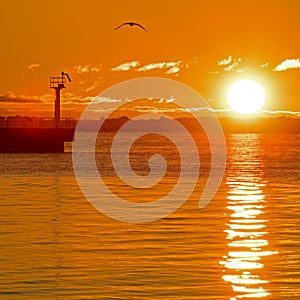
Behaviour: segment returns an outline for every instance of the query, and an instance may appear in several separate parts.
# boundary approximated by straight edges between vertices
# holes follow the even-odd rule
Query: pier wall
[[[60,122],[56,128],[55,120],[51,119],[38,118],[18,117],[0,117],[0,153],[53,153],[64,152],[64,142],[72,141],[76,124],[75,120],[71,119],[65,119]]]

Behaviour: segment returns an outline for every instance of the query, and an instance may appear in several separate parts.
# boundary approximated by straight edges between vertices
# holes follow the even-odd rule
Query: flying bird
[[[118,29],[123,26],[128,25],[132,27],[133,26],[137,26],[146,31],[147,32],[149,31],[147,30],[143,27],[143,26],[138,23],[132,22],[126,22],[122,24],[117,27],[112,31],[114,31]]]

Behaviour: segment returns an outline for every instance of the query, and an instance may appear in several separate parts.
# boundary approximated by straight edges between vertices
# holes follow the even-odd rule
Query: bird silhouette
[[[138,23],[134,22],[126,22],[122,24],[117,27],[112,31],[114,31],[118,29],[123,26],[128,25],[132,27],[133,26],[137,26],[146,31],[147,32],[149,31],[147,30],[143,27],[143,26]]]

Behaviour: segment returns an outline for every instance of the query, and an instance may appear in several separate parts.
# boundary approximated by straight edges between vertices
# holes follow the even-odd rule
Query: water
[[[73,173],[71,153],[55,154],[0,154],[0,182],[1,186],[0,221],[0,299],[199,299],[300,299],[299,235],[300,205],[298,200],[300,192],[300,135],[271,135],[236,134],[227,136],[228,162],[225,177],[218,193],[205,209],[198,209],[196,199],[189,200],[177,211],[164,219],[144,224],[129,224],[111,219],[98,212],[85,198],[79,188]],[[107,167],[106,173],[111,188],[124,194],[129,192],[125,185],[119,186]],[[166,180],[173,181],[178,171],[177,160],[172,158],[175,154],[171,152],[171,166]],[[133,159],[137,173],[146,171],[144,165],[137,162],[142,156],[136,155]],[[142,147],[145,153],[153,148],[150,142]],[[104,154],[98,152],[99,164],[103,164]],[[207,169],[207,159],[201,161],[203,169]],[[166,146],[159,149],[166,152]]]

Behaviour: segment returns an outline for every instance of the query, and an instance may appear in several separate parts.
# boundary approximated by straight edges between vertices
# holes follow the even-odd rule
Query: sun
[[[245,114],[249,114],[257,112],[258,110],[262,108],[264,104],[266,99],[266,95],[263,87],[257,81],[250,79],[244,79],[237,81],[231,85],[227,93],[227,101],[232,110],[239,113]]]

